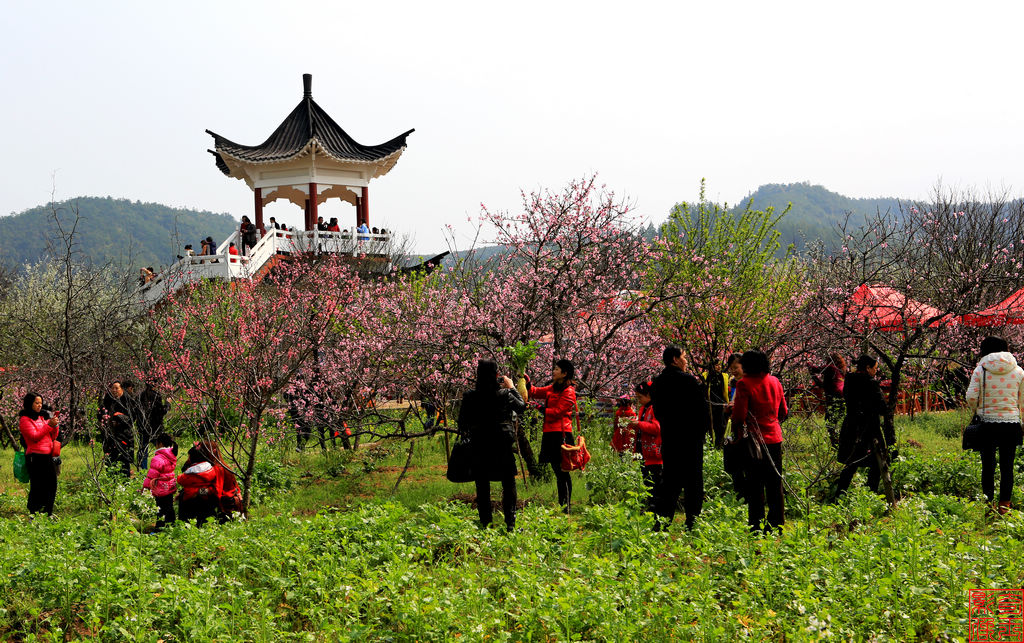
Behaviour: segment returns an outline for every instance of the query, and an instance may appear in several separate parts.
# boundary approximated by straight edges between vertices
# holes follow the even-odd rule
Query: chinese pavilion
[[[303,208],[305,230],[313,230],[318,217],[318,206],[330,198],[338,198],[354,205],[356,209],[356,226],[369,223],[369,183],[371,179],[387,174],[395,165],[406,147],[406,140],[413,128],[385,143],[369,146],[358,143],[337,124],[313,99],[311,91],[312,74],[303,74],[303,96],[300,102],[269,137],[262,144],[254,146],[241,145],[206,129],[214,139],[214,149],[208,151],[215,156],[217,166],[225,175],[243,180],[254,192],[254,225],[264,232],[263,206],[279,199],[285,199]]]

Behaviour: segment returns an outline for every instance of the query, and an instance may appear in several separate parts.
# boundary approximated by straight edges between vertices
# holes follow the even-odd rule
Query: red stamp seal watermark
[[[968,599],[968,643],[994,643],[1017,642],[1024,643],[1024,589],[970,589]]]

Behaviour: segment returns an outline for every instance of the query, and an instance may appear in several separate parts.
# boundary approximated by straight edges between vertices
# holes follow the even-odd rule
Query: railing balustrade
[[[276,254],[302,254],[306,253],[343,255],[355,257],[368,256],[386,256],[390,249],[391,235],[353,232],[331,232],[316,230],[305,231],[293,229],[268,229],[253,248],[242,248],[240,241],[240,234],[237,230],[219,245],[215,255],[194,255],[186,256],[159,273],[139,288],[139,302],[151,306],[184,285],[204,279],[215,279],[224,281],[252,278]],[[227,251],[233,241],[241,254],[233,255]]]

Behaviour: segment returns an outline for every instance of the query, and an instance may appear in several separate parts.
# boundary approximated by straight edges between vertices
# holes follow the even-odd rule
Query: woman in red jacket
[[[571,474],[561,470],[561,447],[563,443],[576,444],[572,432],[572,415],[576,407],[576,394],[572,382],[575,375],[574,366],[570,360],[562,359],[555,362],[552,373],[552,384],[544,387],[529,387],[529,397],[546,402],[541,449],[538,462],[551,464],[555,475],[559,502],[565,513],[569,513],[572,490]]]
[[[649,491],[648,510],[654,512],[661,495],[663,460],[661,450],[661,431],[660,424],[654,415],[652,402],[653,382],[647,381],[636,385],[635,389],[637,401],[641,408],[636,422],[630,424],[629,428],[635,436],[634,452],[642,455],[644,463],[642,467],[643,479]]]
[[[780,422],[787,417],[788,411],[782,386],[778,379],[769,374],[770,364],[766,355],[759,351],[748,351],[743,354],[741,361],[744,377],[737,385],[732,415],[733,432],[739,439],[749,433],[760,456],[751,460],[748,464],[745,478],[747,486],[745,493],[748,504],[748,522],[752,530],[761,529],[764,516],[766,500],[768,508],[766,530],[781,528],[784,523],[784,501],[782,471],[782,435]]]
[[[43,415],[43,402],[41,396],[30,391],[23,399],[23,408],[19,414],[19,429],[26,445],[26,462],[30,480],[27,508],[30,513],[42,511],[48,515],[52,515],[57,487],[57,476],[52,454],[58,431],[58,425],[56,416],[47,419]]]
[[[187,460],[182,466],[183,471],[177,478],[177,482],[181,489],[179,496],[179,518],[185,521],[194,520],[198,527],[217,514],[218,504],[217,490],[218,484],[217,469],[200,442],[196,442],[189,451]]]

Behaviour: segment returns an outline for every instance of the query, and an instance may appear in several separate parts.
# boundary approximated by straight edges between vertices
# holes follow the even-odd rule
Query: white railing
[[[269,229],[245,255],[232,255],[227,251],[232,241],[241,252],[240,236],[237,230],[218,246],[217,255],[186,256],[158,274],[139,288],[139,302],[151,306],[184,285],[206,279],[225,281],[252,278],[276,254],[297,254],[306,253],[346,255],[355,257],[364,256],[380,256],[388,254],[391,234],[328,232],[315,230],[307,231],[294,229],[289,230],[279,229]]]

